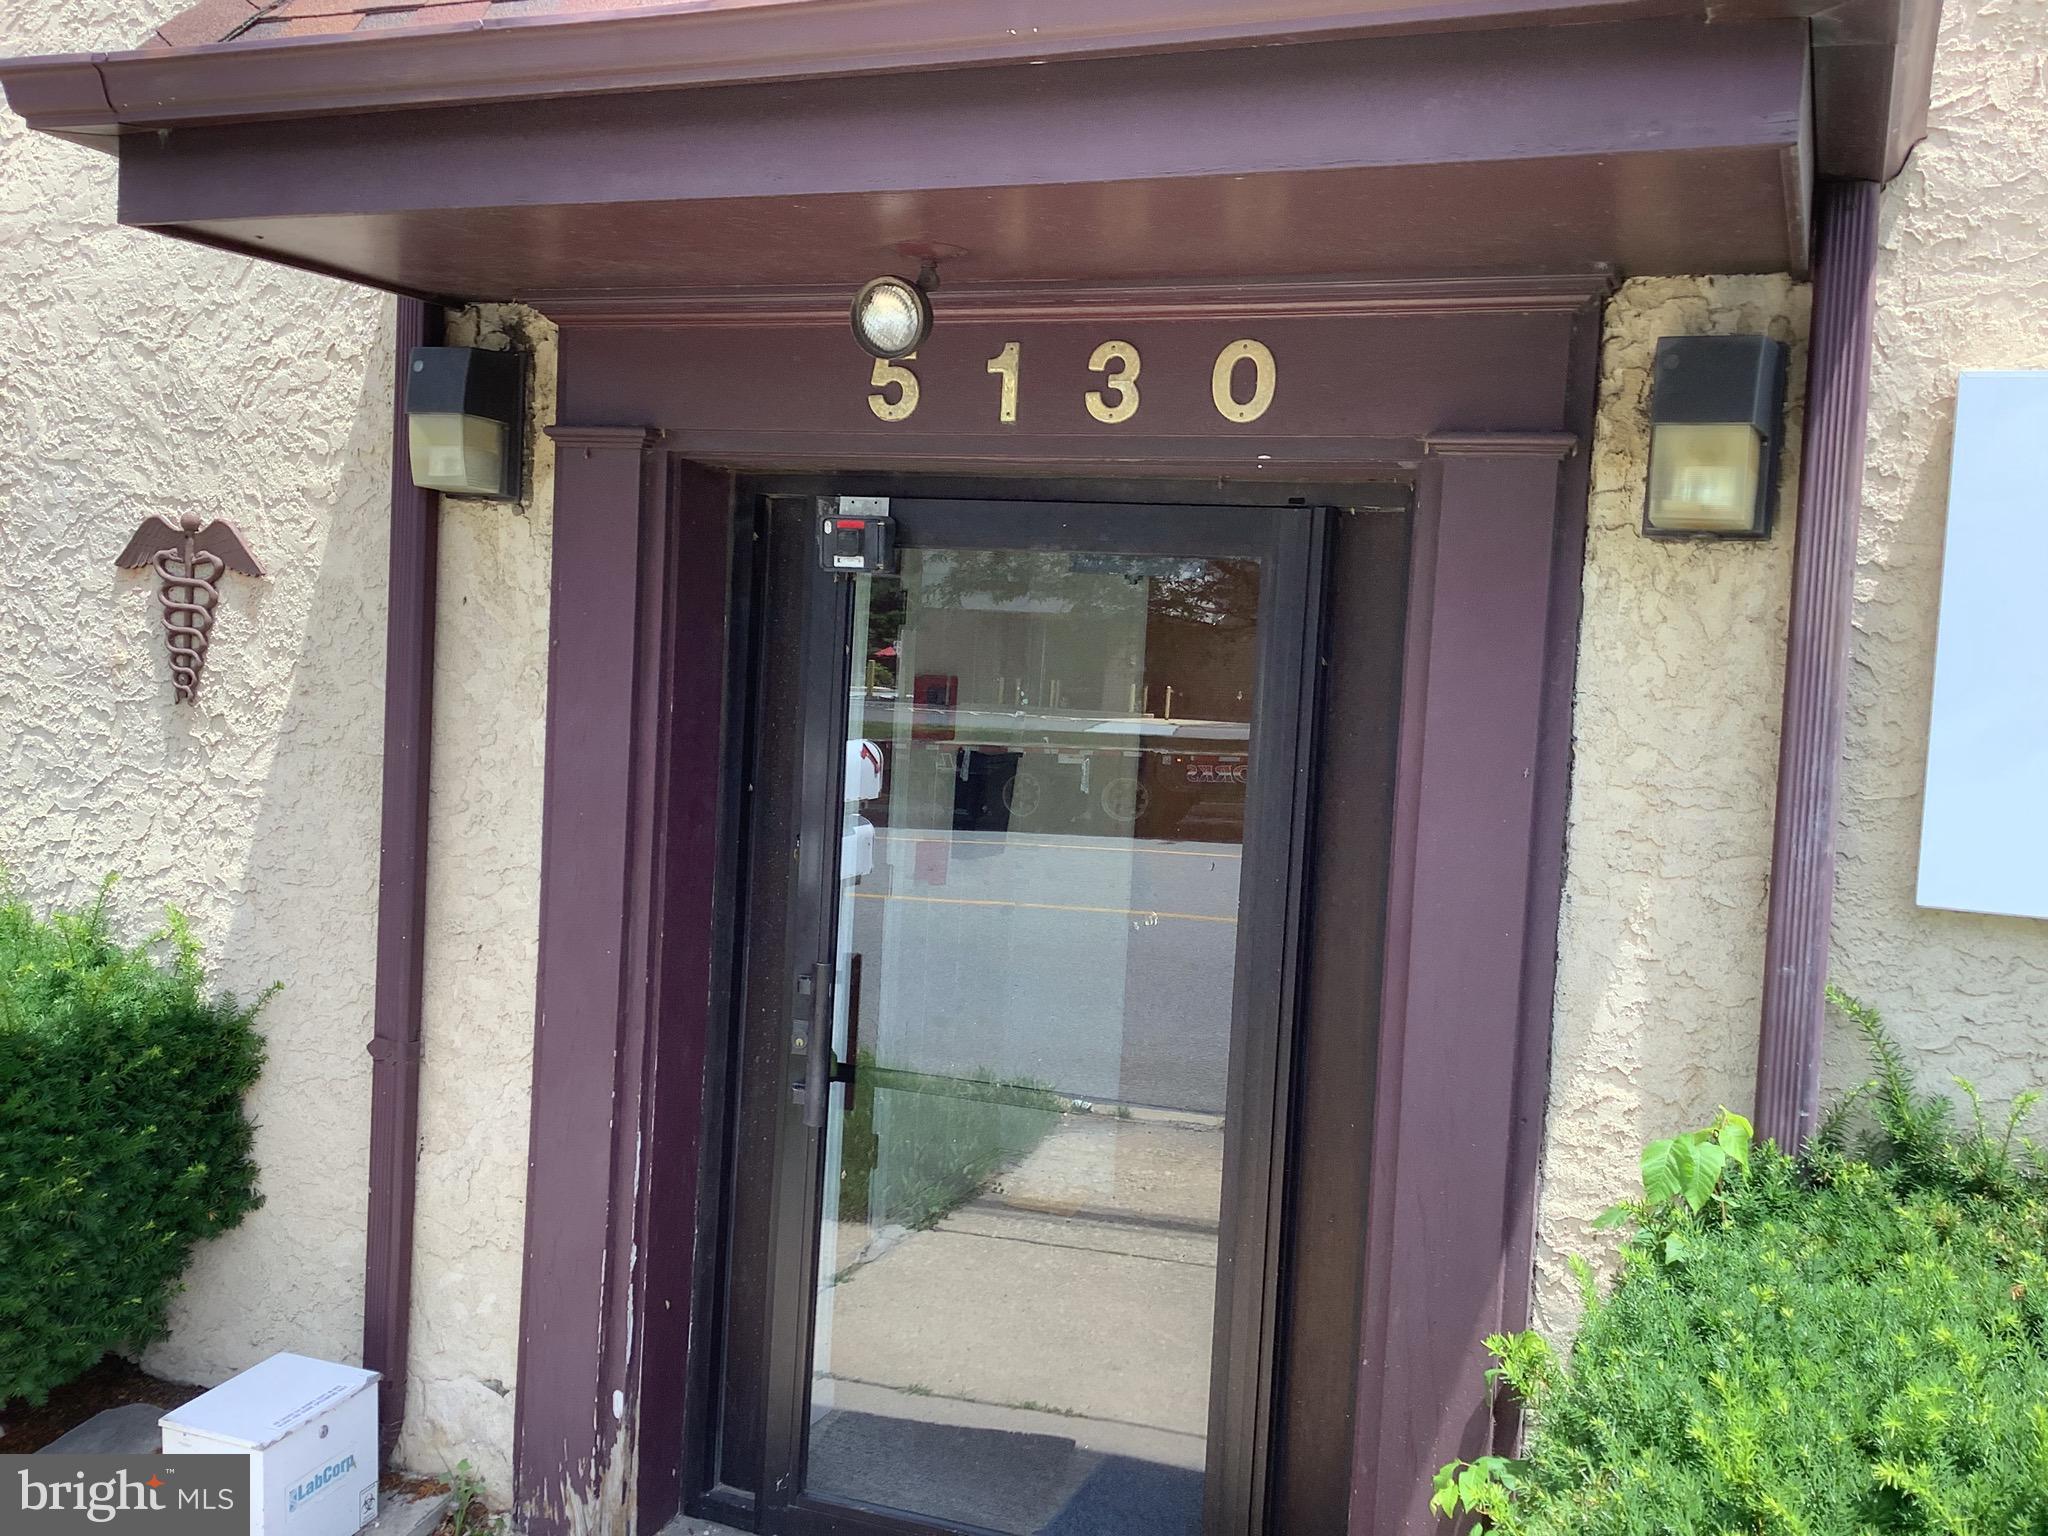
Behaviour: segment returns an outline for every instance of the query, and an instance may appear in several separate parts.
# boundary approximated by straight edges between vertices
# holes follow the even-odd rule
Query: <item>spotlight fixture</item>
[[[851,305],[851,323],[856,340],[869,354],[884,360],[902,359],[915,353],[931,330],[932,312],[927,290],[936,284],[935,272],[929,263],[915,282],[892,275],[876,277],[862,286]]]
[[[1646,536],[1672,538],[1760,539],[1768,536],[1775,493],[1786,376],[1786,348],[1774,339],[1751,335],[1664,337],[1657,344],[1652,385],[1650,466],[1643,529]]]

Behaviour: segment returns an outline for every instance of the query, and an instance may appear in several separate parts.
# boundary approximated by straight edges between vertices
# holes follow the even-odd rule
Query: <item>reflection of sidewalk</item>
[[[911,1233],[831,1288],[831,1379],[818,1383],[817,1407],[832,1404],[813,1437],[813,1485],[939,1514],[1007,1530],[1067,1529],[1044,1523],[1074,1503],[1084,1483],[1150,1477],[1126,1462],[1198,1473],[1204,1463],[1222,1143],[1221,1125],[1081,1114],[1069,1116],[1027,1157],[929,1230]],[[955,1507],[961,1498],[982,1506],[976,1515]]]

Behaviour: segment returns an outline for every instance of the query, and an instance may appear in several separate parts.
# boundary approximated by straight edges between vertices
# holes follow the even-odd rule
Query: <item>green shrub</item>
[[[2015,1130],[2035,1100],[2023,1098],[2005,1125],[1987,1125],[1980,1109],[1962,1126],[1947,1100],[1918,1093],[1874,1013],[1840,994],[1830,994],[1872,1044],[1879,1075],[1857,1099],[1871,1110],[1876,1128],[1851,1148],[1848,1104],[1832,1114],[1810,1153],[1795,1161],[1768,1145],[1750,1152],[1746,1122],[1725,1114],[1712,1128],[1645,1151],[1645,1196],[1614,1213],[1631,1229],[1613,1292],[1602,1301],[1579,1266],[1589,1308],[1567,1363],[1534,1334],[1488,1341],[1499,1366],[1489,1375],[1519,1395],[1531,1414],[1525,1459],[1453,1464],[1437,1476],[1437,1510],[1474,1515],[1503,1536],[1945,1533],[1949,1536],[2048,1536],[2048,1175],[2038,1151]]]
[[[9,887],[0,886],[0,1404],[19,1397],[33,1404],[109,1351],[138,1349],[166,1333],[166,1313],[195,1242],[233,1227],[259,1203],[242,1096],[259,1075],[263,1047],[251,1024],[256,1007],[204,996],[197,945],[176,913],[158,941],[169,953],[119,947],[107,933],[107,887],[91,910],[39,920]]]

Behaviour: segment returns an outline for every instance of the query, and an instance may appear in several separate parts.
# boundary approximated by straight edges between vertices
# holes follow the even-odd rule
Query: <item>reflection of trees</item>
[[[870,578],[865,677],[866,687],[896,687],[900,654],[883,657],[876,654],[888,646],[900,647],[908,609],[907,584],[899,579]]]
[[[1151,614],[1160,620],[1246,632],[1254,628],[1260,575],[1256,562],[1244,560],[1209,560],[1189,563],[1181,575],[1155,580],[1151,597]]]
[[[1024,602],[1057,603],[1064,612],[1078,616],[1123,616],[1131,613],[1130,590],[1149,581],[1146,607],[1148,619],[1248,631],[1255,621],[1260,569],[1255,561],[1061,552],[991,550],[964,552],[929,552],[919,557],[919,600],[934,607],[1007,607]],[[895,640],[901,628],[907,583],[876,583],[874,601],[873,644],[877,647]],[[886,587],[895,589],[894,630],[881,639],[882,596]]]

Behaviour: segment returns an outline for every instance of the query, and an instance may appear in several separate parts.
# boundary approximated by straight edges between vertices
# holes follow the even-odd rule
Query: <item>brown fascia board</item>
[[[1700,0],[1245,0],[1128,0],[1106,21],[1101,0],[1038,0],[1030,29],[1018,30],[1016,0],[743,0],[715,8],[554,16],[316,37],[0,61],[8,103],[35,128],[109,149],[111,135],[184,126],[728,83],[759,82],[982,64],[1482,28],[1700,15]],[[1820,174],[1882,180],[1895,173],[1923,129],[1938,0],[1737,0],[1707,9],[1717,21],[1814,13]]]
[[[0,85],[4,85],[8,105],[34,129],[114,152],[121,126],[107,97],[99,64],[104,55],[74,54],[0,61]]]

